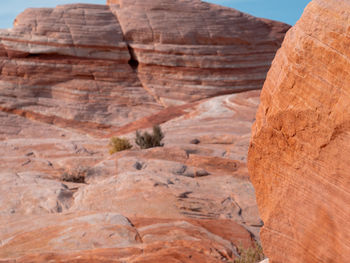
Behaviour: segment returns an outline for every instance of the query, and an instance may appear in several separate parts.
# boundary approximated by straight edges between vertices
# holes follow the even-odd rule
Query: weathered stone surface
[[[118,6],[110,2],[111,6],[79,4],[65,5],[54,8],[28,9],[17,17],[12,29],[0,30],[0,86],[0,110],[26,116],[62,127],[71,127],[89,132],[98,130],[100,135],[108,127],[119,127],[160,110],[163,106],[180,104],[217,95],[261,88],[265,75],[273,57],[285,33],[289,26],[278,22],[255,18],[235,10],[197,1],[118,1]],[[203,27],[203,16],[206,20]],[[135,69],[135,63],[140,65]]]
[[[62,262],[182,262],[207,262],[213,263],[225,258],[232,258],[231,252],[235,250],[233,243],[242,242],[244,246],[249,246],[249,234],[241,227],[232,221],[224,220],[213,221],[207,220],[163,220],[150,218],[146,219],[140,218],[130,221],[126,218],[116,213],[98,213],[70,213],[57,215],[33,216],[11,222],[0,227],[0,233],[4,238],[1,244],[0,257],[7,262],[47,262],[51,260]],[[219,228],[215,225],[219,223]]]
[[[132,51],[133,58],[139,62],[138,75],[144,87],[157,97],[162,104],[167,105],[177,104],[220,94],[226,94],[244,90],[259,89],[262,85],[271,62],[289,26],[279,22],[256,18],[233,9],[215,5],[196,0],[183,1],[179,0],[109,0],[107,2],[118,19],[125,37]]]
[[[0,190],[4,196],[0,199],[1,215],[9,215],[18,213],[23,214],[58,213],[68,209],[72,203],[73,199],[73,192],[68,189],[68,187],[61,183],[53,180],[44,179],[29,173],[18,173],[14,174],[6,173],[0,173]]]
[[[223,259],[231,260],[237,255],[236,247],[240,245],[251,246],[253,239],[257,239],[261,223],[255,202],[253,186],[249,183],[245,158],[249,142],[250,129],[258,103],[259,91],[221,96],[190,105],[175,119],[170,111],[169,120],[161,125],[165,134],[164,147],[145,150],[135,149],[109,156],[108,151],[108,139],[98,139],[52,125],[28,120],[23,117],[2,113],[0,146],[4,153],[0,158],[0,166],[11,173],[1,173],[1,188],[0,241],[0,259],[21,262],[46,262],[50,260],[75,260],[79,257],[82,262],[177,262],[217,262]],[[87,169],[85,184],[58,181],[63,172],[82,166]],[[119,214],[118,218],[127,218],[133,226],[105,223],[105,214]],[[92,224],[80,221],[80,217],[96,216],[100,219]],[[122,135],[132,139],[135,135],[132,125],[128,125],[128,132]],[[205,170],[210,174],[197,177],[197,172]],[[200,144],[191,144],[192,138],[199,138]],[[137,120],[134,129],[140,127]],[[160,120],[150,116],[149,120]],[[94,237],[93,233],[101,233]]]
[[[258,101],[259,92],[250,92],[245,94],[231,95],[212,99],[190,107],[175,119],[171,120],[163,125],[166,136],[166,147],[143,151],[135,150],[108,157],[108,139],[97,139],[75,132],[5,113],[1,113],[1,147],[3,154],[0,159],[2,170],[12,172],[1,174],[1,218],[5,233],[0,230],[0,240],[14,240],[0,247],[1,258],[16,259],[20,262],[46,262],[50,260],[75,260],[79,257],[84,262],[109,261],[109,257],[122,258],[127,262],[170,262],[178,257],[183,262],[217,262],[224,254],[228,259],[235,256],[235,247],[241,243],[247,246],[251,244],[251,236],[247,229],[253,232],[256,237],[260,222],[255,204],[253,188],[247,180],[247,174],[244,158],[247,150],[250,128]],[[103,222],[89,227],[93,230],[86,239],[80,239],[88,226],[70,222],[71,229],[67,234],[72,241],[58,239],[67,232],[66,218],[77,217],[95,210],[97,214],[118,213],[128,217],[132,223],[148,220],[154,222],[154,232],[147,232],[145,239],[153,238],[139,246],[131,243],[125,248],[115,248],[119,243],[118,239],[110,240],[109,235],[115,235],[115,226],[95,237],[92,233],[99,233],[107,227]],[[87,185],[56,181],[64,171],[82,166],[89,169]],[[210,176],[195,178],[183,176],[189,172],[194,173],[204,168],[210,172]],[[125,229],[119,226],[117,233],[138,233],[143,236],[143,229]],[[199,145],[189,144],[193,136],[202,139]],[[216,166],[209,160],[220,160],[228,166]],[[140,163],[141,170],[134,168],[136,162]],[[130,131],[128,137],[134,137],[134,132]],[[222,230],[212,225],[224,226]],[[37,239],[44,231],[45,237]],[[205,228],[196,225],[206,223]],[[180,169],[186,165],[182,175]],[[237,119],[233,124],[230,119]],[[15,232],[8,233],[8,228]],[[50,223],[47,227],[43,222]]]
[[[270,70],[261,95],[261,103],[257,115],[257,120],[254,126],[249,154],[249,167],[257,195],[257,199],[262,218],[265,224],[261,233],[264,250],[271,262],[306,262],[348,262],[350,255],[350,177],[349,173],[350,135],[350,49],[349,29],[350,1],[314,0],[308,6],[299,22],[287,34],[282,47],[278,52]]]
[[[57,127],[54,125],[33,121],[26,118],[11,114],[0,112],[0,147],[3,154],[0,158],[0,165],[1,173],[18,173],[20,176],[25,175],[29,172],[32,176],[39,176],[43,178],[54,178],[58,179],[64,172],[69,172],[80,167],[85,167],[93,165],[101,161],[108,154],[106,147],[108,143],[108,139],[93,138],[84,133],[80,133]]]
[[[53,253],[69,253],[106,247],[113,248],[120,248],[129,247],[141,243],[138,233],[127,218],[115,213],[87,213],[75,214],[69,213],[67,214],[54,215],[28,216],[12,217],[10,222],[5,223],[8,217],[3,218],[0,230],[2,240],[0,252],[0,258],[5,259],[14,259],[30,255],[36,253],[48,252]]]
[[[288,26],[281,23],[258,19],[233,10],[193,0],[189,1],[141,1],[113,3],[109,6],[77,4],[40,9],[29,9],[17,17],[12,29],[0,31],[0,189],[0,262],[11,262],[209,262],[232,261],[237,255],[237,246],[252,246],[254,240],[258,240],[262,223],[259,217],[252,186],[248,179],[246,160],[251,127],[258,104],[259,91],[250,91],[232,95],[237,90],[259,89],[270,62]],[[107,152],[110,136],[124,136],[133,142],[136,130],[149,128],[160,123],[165,134],[164,147],[142,150],[136,148],[111,155]],[[62,180],[76,175],[84,177],[77,183]]]
[[[105,128],[109,126],[121,126],[128,122],[151,113],[161,108],[142,86],[136,74],[128,64],[130,55],[118,22],[107,6],[99,5],[74,4],[61,6],[54,8],[28,9],[17,17],[13,29],[0,31],[0,65],[1,73],[0,86],[0,109],[22,115],[26,115],[44,122],[88,130],[92,128]]]

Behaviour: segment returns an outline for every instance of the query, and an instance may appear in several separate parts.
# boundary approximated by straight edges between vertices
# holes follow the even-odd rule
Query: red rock
[[[3,243],[0,247],[0,259],[10,262],[45,262],[49,260],[91,262],[170,262],[178,260],[184,262],[217,262],[223,258],[231,260],[235,257],[236,249],[241,243],[245,246],[252,245],[251,232],[257,239],[260,221],[255,201],[253,187],[247,179],[245,159],[249,141],[250,128],[258,102],[259,91],[221,96],[193,104],[175,119],[171,118],[162,125],[165,135],[165,147],[143,150],[136,149],[108,156],[108,139],[98,139],[51,125],[32,121],[16,115],[1,114],[0,130],[2,138],[0,146],[5,154],[0,159],[1,175],[1,190],[0,239]],[[80,184],[57,181],[64,171],[79,166],[88,167],[87,184]],[[129,219],[133,226],[126,225],[106,226],[106,214],[116,214],[123,220]],[[223,163],[240,163],[239,169],[233,170],[219,165]],[[211,174],[202,177],[190,176],[203,168]],[[79,218],[87,217],[99,218],[88,226]],[[189,142],[195,137],[201,138],[201,142],[195,146]],[[135,131],[129,130],[130,134],[123,134],[132,139]],[[221,161],[216,165],[210,164],[210,160]],[[81,238],[88,228],[90,232]],[[140,169],[135,166],[136,162],[140,163]],[[129,242],[125,245],[124,234]],[[69,240],[61,237],[69,235]],[[139,243],[138,234],[143,242]]]
[[[260,88],[273,56],[289,26],[278,22],[254,18],[235,10],[197,1],[135,1],[118,1],[119,5],[110,6],[78,4],[59,6],[55,8],[28,9],[17,17],[13,29],[0,31],[1,81],[0,100],[2,110],[23,115],[28,115],[37,120],[91,132],[97,127],[102,130],[112,126],[119,127],[159,110],[165,105],[179,104],[221,94]],[[137,60],[140,66],[135,70],[128,64],[132,59]],[[202,16],[207,18],[204,28]],[[183,21],[181,27],[177,21]],[[151,20],[148,24],[146,17]]]
[[[2,109],[11,112],[29,115],[33,118],[48,123],[52,123],[64,127],[72,127],[89,131],[97,127],[104,128],[112,126],[122,126],[128,122],[149,114],[162,108],[144,89],[135,73],[128,64],[130,55],[120,27],[115,17],[107,6],[97,5],[74,4],[61,6],[54,8],[28,9],[18,16],[13,29],[0,31],[1,79],[0,101]]]
[[[258,104],[259,90],[230,95],[226,93],[259,88],[274,54],[288,26],[281,23],[258,19],[234,10],[192,0],[188,1],[138,1],[109,6],[77,4],[40,9],[29,9],[17,17],[14,28],[0,31],[0,147],[2,154],[0,161],[0,261],[9,262],[206,262],[232,261],[237,255],[237,248],[241,243],[247,247],[253,245],[253,239],[258,240],[261,224],[254,196],[254,190],[248,179],[246,160],[251,127]],[[136,129],[148,129],[159,123],[165,133],[164,147],[142,150],[136,148],[111,155],[107,152],[110,136],[124,136],[133,143]],[[84,183],[62,181],[63,175],[77,175],[84,176]],[[176,20],[184,22],[183,30],[177,31],[174,24]],[[208,16],[208,25],[202,28],[203,22],[197,16]],[[152,25],[144,25],[144,16],[149,16]],[[134,3],[134,11],[127,18],[130,3]],[[171,31],[165,32],[165,15],[169,17],[167,26]],[[139,60],[138,69],[133,68],[134,58]],[[150,29],[159,35],[149,39]],[[198,10],[189,17],[188,10]],[[135,33],[134,28],[140,26],[140,30]],[[196,138],[199,144],[191,143]],[[227,18],[234,26],[225,22]]]
[[[350,165],[348,157],[350,153],[350,113],[349,109],[350,101],[350,51],[349,26],[350,6],[349,1],[315,0],[309,4],[300,20],[287,34],[282,47],[278,52],[267,77],[261,96],[261,103],[257,115],[257,120],[254,126],[249,154],[249,168],[262,218],[265,224],[261,233],[264,250],[271,262],[306,262],[347,262],[350,255],[350,195],[348,190],[350,186],[349,173]]]
[[[219,6],[199,1],[159,0],[120,0],[116,1],[107,1],[119,21],[126,40],[131,49],[135,60],[139,61],[138,75],[144,87],[157,97],[162,104],[167,105],[178,104],[220,94],[226,94],[244,90],[259,89],[262,85],[271,62],[289,26],[279,22],[256,18],[233,9]]]
[[[34,216],[16,220],[0,227],[0,234],[2,238],[0,256],[2,260],[21,262],[47,262],[47,260],[63,260],[83,262],[165,262],[161,260],[189,262],[196,260],[203,262],[216,262],[224,258],[229,259],[235,257],[235,249],[232,242],[240,243],[246,247],[251,245],[250,234],[242,227],[230,220],[217,220],[213,221],[207,220],[182,220],[150,218],[146,219],[138,218],[130,221],[121,215],[113,213],[86,213],[67,213],[59,215]],[[219,222],[220,228],[216,226]]]

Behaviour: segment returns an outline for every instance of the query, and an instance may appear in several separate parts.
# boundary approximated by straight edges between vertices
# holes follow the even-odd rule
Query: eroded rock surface
[[[8,262],[46,262],[50,260],[79,260],[86,262],[175,262],[216,262],[230,260],[237,256],[237,246],[251,246],[258,235],[261,224],[255,202],[254,190],[248,179],[246,159],[251,127],[259,100],[259,91],[221,96],[191,104],[176,118],[168,111],[169,120],[161,125],[165,134],[164,147],[142,150],[135,149],[108,155],[108,139],[98,139],[51,125],[29,120],[19,116],[6,113],[2,113],[2,131],[11,122],[16,129],[16,133],[2,133],[1,147],[4,151],[0,164],[6,172],[0,174],[1,185],[0,246],[0,258]],[[85,170],[85,183],[64,182],[60,178],[64,172],[72,173],[79,168]],[[141,119],[128,127],[124,135],[133,141],[135,128],[148,123]],[[156,114],[149,117],[148,127],[159,120]]]
[[[234,10],[194,0],[190,1],[117,1],[108,6],[77,4],[61,6],[55,8],[29,9],[17,17],[12,29],[0,31],[0,181],[0,261],[5,262],[209,262],[232,261],[237,255],[237,246],[250,247],[259,237],[259,230],[262,225],[255,201],[254,190],[248,179],[246,160],[251,126],[259,100],[259,91],[245,91],[260,88],[272,58],[288,26],[281,23],[258,19]],[[164,147],[142,150],[137,148],[109,155],[108,146],[110,136],[125,136],[133,143],[136,129],[150,129],[154,124],[160,124],[165,134]],[[242,90],[247,92],[230,94]],[[73,182],[69,178],[80,178]]]
[[[0,109],[40,120],[49,123],[64,127],[73,127],[85,130],[89,130],[98,128],[102,129],[111,126],[121,126],[131,121],[154,112],[162,108],[155,100],[142,86],[134,70],[129,66],[130,54],[118,21],[107,6],[99,5],[73,4],[54,8],[28,9],[18,16],[12,29],[0,31],[0,64],[1,74]]]
[[[265,224],[261,233],[264,250],[271,262],[348,262],[350,254],[350,177],[349,173],[350,167],[349,157],[350,151],[350,49],[349,29],[350,1],[314,0],[308,6],[299,22],[287,34],[282,47],[278,52],[270,70],[261,95],[261,102],[254,127],[249,155],[249,166],[262,218]]]
[[[120,0],[116,1],[110,0],[111,9],[118,19],[126,40],[132,52],[133,59],[138,61],[138,75],[144,87],[164,105],[181,104],[185,102],[222,94],[226,94],[245,90],[260,89],[265,79],[268,68],[289,26],[279,22],[256,18],[233,9],[219,6],[200,1],[162,0]]]
[[[197,1],[142,1],[138,0],[110,6],[78,4],[66,5],[55,8],[27,9],[15,19],[14,28],[0,31],[1,83],[0,102],[1,110],[23,115],[63,127],[73,127],[89,131],[99,128],[99,132],[111,126],[119,127],[129,122],[158,111],[164,106],[180,104],[216,95],[261,88],[265,76],[272,59],[285,33],[289,26],[278,22],[258,19],[235,10]],[[204,27],[203,20],[204,16],[207,21]]]

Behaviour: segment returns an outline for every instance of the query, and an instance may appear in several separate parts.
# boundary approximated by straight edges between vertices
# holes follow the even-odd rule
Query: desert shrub
[[[161,143],[161,142],[164,137],[164,135],[159,125],[155,125],[154,127],[153,125],[153,134],[149,134],[148,132],[144,132],[142,135],[139,131],[136,131],[136,136],[135,143],[140,146],[141,149],[147,149],[149,148],[162,146],[165,145]]]
[[[81,183],[85,183],[85,178],[89,171],[89,167],[79,166],[69,171],[64,172],[61,177],[62,181],[68,182]]]
[[[246,249],[245,249],[241,246],[240,246],[237,248],[239,256],[239,258],[234,259],[234,263],[256,263],[262,261],[265,257],[263,253],[263,250],[260,244],[256,243],[254,247],[250,247]]]
[[[133,148],[132,147],[132,146],[129,141],[129,140],[125,138],[113,137],[110,140],[110,145],[109,143],[110,149],[110,154],[113,154],[117,152],[125,150]]]

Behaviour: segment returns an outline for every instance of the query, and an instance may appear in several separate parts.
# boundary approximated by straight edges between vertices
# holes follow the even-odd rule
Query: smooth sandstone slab
[[[0,159],[0,167],[19,174],[3,174],[1,198],[2,202],[0,221],[0,240],[8,242],[0,247],[1,260],[24,262],[46,262],[50,260],[79,260],[86,262],[174,262],[178,259],[182,262],[217,262],[221,260],[233,260],[237,255],[236,247],[241,244],[246,247],[252,245],[252,239],[257,238],[261,223],[255,201],[253,188],[249,181],[245,160],[249,142],[250,127],[258,104],[259,91],[221,96],[188,107],[181,115],[166,122],[161,126],[166,135],[165,147],[146,150],[133,150],[119,153],[112,156],[108,154],[108,140],[92,138],[84,134],[4,113],[1,116],[1,148],[5,154]],[[86,185],[59,181],[64,169],[80,167],[88,168]],[[106,223],[105,214],[118,214],[117,218],[128,218],[132,225]],[[82,221],[82,217],[99,217],[93,223]],[[133,141],[134,131],[130,131],[125,135]],[[190,142],[197,137],[200,141],[197,145]]]
[[[257,120],[254,126],[249,154],[249,167],[251,178],[256,190],[257,199],[262,218],[265,224],[261,233],[264,250],[271,262],[316,262],[347,262],[350,255],[350,178],[349,174],[350,134],[350,73],[349,28],[350,6],[349,1],[315,0],[309,4],[300,20],[287,34],[282,47],[278,52],[267,77],[261,96],[261,103],[257,115]]]
[[[240,242],[245,246],[249,245],[249,234],[243,228],[231,221],[221,220],[220,228],[215,225],[219,221],[201,220],[178,220],[170,219],[164,220],[153,218],[146,219],[140,218],[130,221],[126,218],[116,213],[86,213],[67,213],[59,215],[33,216],[7,224],[7,228],[0,226],[0,234],[3,238],[0,251],[1,262],[44,262],[53,261],[60,262],[64,261],[77,262],[179,262],[208,262],[212,263],[231,258],[235,252],[234,243]]]
[[[140,239],[137,232],[132,226],[128,219],[116,213],[86,213],[74,214],[71,213],[58,215],[56,214],[36,216],[28,216],[25,218],[15,218],[17,219],[2,225],[0,232],[2,240],[1,244],[0,255],[1,259],[14,259],[23,256],[45,251],[52,253],[70,253],[79,251],[90,250],[103,247],[118,248],[129,247],[140,243]],[[2,221],[6,220],[10,219],[5,217]]]

